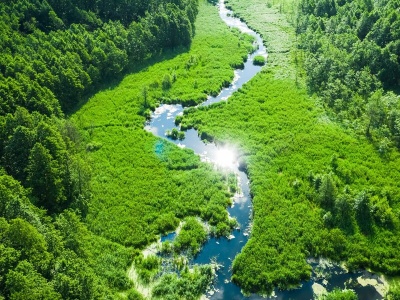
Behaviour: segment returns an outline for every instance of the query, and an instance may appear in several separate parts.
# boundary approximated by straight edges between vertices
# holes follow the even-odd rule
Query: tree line
[[[90,87],[107,79],[111,79],[129,66],[135,64],[167,47],[186,46],[190,44],[194,31],[194,22],[197,11],[197,1],[189,0],[181,1],[165,1],[149,4],[146,10],[136,22],[134,14],[125,22],[119,20],[115,12],[126,13],[125,9],[117,9],[112,5],[105,6],[116,16],[107,18],[95,15],[90,19],[85,19],[79,14],[74,15],[72,11],[67,9],[68,15],[64,16],[63,2],[78,9],[72,1],[55,1],[54,10],[51,1],[21,1],[0,4],[1,24],[1,51],[0,68],[1,94],[0,113],[13,113],[18,105],[25,107],[30,111],[36,111],[48,115],[60,115],[61,111],[71,110]],[[94,11],[88,10],[87,14],[92,15]]]
[[[348,1],[342,0],[304,0],[299,3],[298,17],[296,23],[296,32],[300,37],[299,45],[305,52],[304,65],[307,75],[307,83],[310,91],[320,96],[325,106],[332,116],[346,126],[354,129],[370,138],[382,153],[387,152],[391,146],[400,147],[400,101],[396,93],[399,87],[400,69],[400,17],[398,1],[386,0],[373,1],[367,0]]]

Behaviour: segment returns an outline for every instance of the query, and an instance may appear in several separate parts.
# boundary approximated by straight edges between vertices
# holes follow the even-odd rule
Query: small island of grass
[[[266,61],[265,57],[260,55],[258,55],[254,57],[253,64],[256,65],[261,66],[265,65]]]

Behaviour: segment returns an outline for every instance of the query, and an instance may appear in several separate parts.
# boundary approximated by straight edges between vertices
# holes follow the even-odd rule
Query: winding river
[[[266,299],[258,295],[244,296],[238,286],[230,282],[232,261],[246,243],[250,233],[252,204],[250,194],[248,175],[238,169],[237,159],[233,156],[227,160],[225,156],[229,156],[227,150],[214,144],[204,144],[195,130],[187,130],[184,141],[170,140],[181,147],[186,147],[194,150],[203,160],[215,164],[219,169],[237,173],[240,192],[234,199],[234,205],[228,209],[230,216],[235,217],[240,225],[231,234],[230,238],[210,238],[204,246],[199,254],[194,258],[193,263],[198,264],[207,264],[214,260],[220,265],[213,287],[207,294],[207,298],[228,300],[237,299]],[[358,295],[360,299],[382,299],[382,295],[384,286],[381,278],[366,271],[351,273],[337,265],[332,264],[324,260],[315,260],[311,259],[307,262],[313,267],[312,276],[310,280],[302,283],[299,288],[287,291],[275,290],[270,299],[313,299],[314,295],[326,290],[330,291],[336,287],[353,289]],[[255,37],[258,48],[256,52],[250,55],[243,69],[235,70],[234,80],[228,88],[223,89],[217,97],[209,97],[202,105],[208,105],[221,101],[226,101],[235,91],[252,78],[261,70],[260,66],[253,65],[253,58],[257,55],[267,56],[266,49],[263,44],[262,38],[239,19],[231,17],[232,12],[227,9],[223,0],[220,0],[219,6],[220,16],[228,26],[235,27],[242,31]],[[175,117],[183,113],[183,107],[179,105],[161,105],[153,114],[151,120],[145,129],[160,137],[165,138],[165,131],[176,127],[174,123]],[[174,233],[162,238],[162,241],[174,238]]]

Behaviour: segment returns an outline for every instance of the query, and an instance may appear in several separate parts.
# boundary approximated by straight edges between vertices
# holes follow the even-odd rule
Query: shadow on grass
[[[146,70],[149,67],[155,64],[165,60],[169,60],[174,58],[179,55],[187,52],[190,50],[190,46],[181,46],[171,49],[165,49],[160,53],[155,54],[151,57],[140,62],[133,62],[129,65],[120,73],[112,77],[103,78],[102,82],[96,84],[90,87],[88,91],[84,94],[79,102],[71,109],[65,112],[65,115],[68,117],[74,114],[82,108],[86,104],[88,100],[101,91],[108,90],[112,90],[118,86],[122,81],[125,77],[131,74]]]

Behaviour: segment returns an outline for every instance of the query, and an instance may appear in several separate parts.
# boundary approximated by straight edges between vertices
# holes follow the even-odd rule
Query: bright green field
[[[90,230],[99,235],[127,246],[143,247],[156,238],[156,234],[174,229],[182,218],[193,215],[199,216],[216,226],[218,234],[226,234],[229,228],[226,207],[230,201],[226,186],[221,183],[221,175],[214,172],[211,167],[200,162],[198,157],[188,150],[183,150],[144,131],[145,119],[142,115],[146,107],[153,107],[162,101],[169,102],[178,100],[189,103],[198,102],[205,98],[207,93],[215,94],[233,78],[233,66],[241,65],[251,47],[251,38],[229,29],[219,18],[217,8],[201,0],[200,11],[197,19],[196,34],[189,51],[179,50],[165,54],[142,66],[138,71],[127,76],[119,83],[98,93],[88,100],[71,118],[83,132],[86,138],[87,159],[91,162],[93,177],[91,181],[93,195],[86,221]],[[163,84],[167,76],[169,81],[168,85]]]
[[[292,52],[279,51],[282,45],[290,45],[290,40],[295,36],[288,33],[289,26],[279,31],[279,23],[285,20],[276,7],[268,8],[268,2],[255,0],[247,1],[231,0],[229,5],[253,27],[263,34],[269,44],[277,37],[273,32],[278,31],[289,39],[288,43],[271,45],[273,64],[267,64],[263,71],[226,102],[186,114],[182,122],[188,126],[194,126],[219,140],[231,143],[245,153],[254,205],[253,228],[251,238],[233,263],[233,280],[247,292],[271,292],[274,286],[282,288],[298,284],[300,280],[309,278],[311,268],[305,263],[308,256],[324,256],[338,261],[345,260],[351,268],[369,268],[389,274],[398,274],[400,270],[400,259],[396,253],[400,253],[399,215],[400,211],[400,155],[394,150],[384,157],[364,138],[346,131],[331,121],[318,106],[316,101],[308,96],[305,90],[299,87],[291,74],[295,74],[295,57]],[[270,19],[271,25],[265,25]]]
[[[200,162],[199,158],[190,150],[183,150],[168,142],[155,137],[143,129],[146,115],[161,102],[174,102],[178,101],[189,104],[197,103],[205,99],[207,94],[217,94],[219,90],[233,79],[233,68],[241,65],[248,52],[252,49],[252,38],[230,29],[223,23],[219,17],[217,8],[201,0],[196,25],[196,34],[189,49],[178,49],[163,54],[140,66],[137,70],[123,78],[121,82],[111,83],[109,87],[91,97],[70,118],[81,131],[84,138],[82,152],[92,168],[91,188],[93,192],[85,222],[92,233],[127,247],[141,249],[156,239],[162,233],[174,230],[182,220],[189,216],[197,216],[212,226],[212,231],[219,235],[227,235],[234,224],[228,218],[226,208],[231,202],[228,188],[223,182],[223,176],[213,170],[211,166]],[[175,293],[193,297],[204,292],[205,287],[212,278],[206,273],[196,271],[192,274],[184,271],[181,278],[167,278],[156,286],[157,291],[163,288],[167,289],[188,280],[192,286],[190,292],[173,288]],[[204,237],[197,239],[192,237],[203,235],[201,227],[196,226],[188,228],[184,227],[187,238],[174,246],[176,251],[185,250],[196,252]],[[141,280],[147,282],[157,271],[152,263],[141,262],[140,256],[135,264]],[[108,259],[113,261],[115,267],[126,264],[126,258],[121,256],[111,257],[107,254]]]

